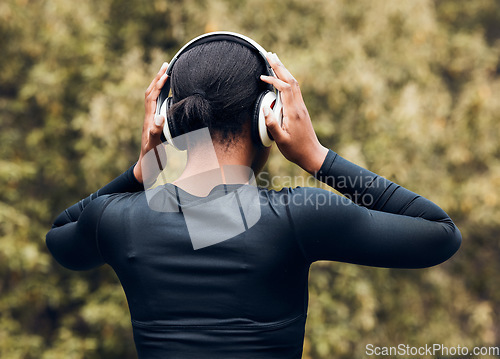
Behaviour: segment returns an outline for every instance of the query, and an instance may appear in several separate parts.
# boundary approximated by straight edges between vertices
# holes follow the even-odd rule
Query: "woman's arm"
[[[461,244],[461,234],[448,215],[438,206],[429,200],[348,161],[330,150],[316,177],[347,196],[345,198],[325,190],[314,188],[298,188],[290,191],[289,209],[297,238],[308,261],[332,260],[381,267],[404,268],[417,268],[433,266],[447,260],[457,251]]]
[[[55,220],[50,231],[46,234],[46,244],[49,250],[54,257],[60,264],[69,269],[76,270],[87,270],[105,263],[100,253],[96,235],[98,225],[100,217],[107,204],[108,195],[116,193],[137,192],[143,190],[143,185],[137,181],[133,173],[134,165],[124,173],[94,193],[63,211]]]
[[[141,162],[146,153],[161,143],[160,135],[162,131],[164,118],[154,118],[157,97],[167,78],[165,74],[168,64],[165,62],[147,89],[145,95],[145,115],[142,133],[141,150],[138,162],[124,173],[94,193],[65,210],[57,217],[51,229],[46,236],[46,245],[57,261],[67,268],[75,270],[86,270],[103,264],[104,261],[98,247],[97,234],[98,226],[102,213],[107,205],[109,194],[143,191]]]
[[[63,211],[55,220],[52,228],[60,227],[71,222],[76,222],[87,205],[92,201],[101,196],[110,194],[119,193],[136,192],[144,190],[142,183],[138,182],[133,173],[135,163],[132,167],[115,179],[100,189]]]
[[[344,198],[328,191],[314,188],[299,188],[290,190],[289,207],[291,220],[299,243],[307,259],[311,262],[318,260],[333,260],[375,266],[409,268],[432,266],[450,258],[461,245],[461,234],[447,214],[434,203],[396,184],[350,162],[319,144],[297,82],[274,54],[268,54],[268,60],[278,78],[262,76],[262,80],[273,85],[281,92],[283,105],[283,124],[278,124],[270,110],[264,110],[268,129],[285,157],[348,197]]]

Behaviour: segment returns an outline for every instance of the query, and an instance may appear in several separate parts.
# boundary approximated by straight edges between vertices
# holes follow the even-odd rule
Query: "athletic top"
[[[258,188],[260,215],[258,221],[240,234],[215,244],[194,251],[185,219],[185,209],[203,200],[222,197],[248,185],[218,185],[204,198],[189,195],[170,183],[159,189],[168,197],[177,200],[182,192],[183,203],[179,203],[179,211],[164,212],[150,209],[143,186],[134,177],[132,167],[110,183],[60,214],[46,237],[47,247],[59,263],[72,270],[86,270],[107,263],[114,269],[125,291],[131,315],[134,336],[138,357],[142,359],[256,359],[301,358],[308,301],[308,273],[311,263],[321,260],[339,261],[379,267],[414,268],[433,266],[450,258],[461,245],[461,234],[447,214],[434,203],[394,183],[348,161],[330,150],[316,178],[343,193],[345,197],[320,188],[284,188],[279,191]],[[207,234],[211,229],[212,225],[206,225]]]

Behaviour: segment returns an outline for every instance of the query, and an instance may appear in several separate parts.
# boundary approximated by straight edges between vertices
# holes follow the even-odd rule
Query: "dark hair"
[[[199,45],[182,54],[173,66],[171,78],[171,85],[173,100],[170,113],[177,129],[184,133],[208,126],[212,136],[216,135],[221,142],[229,143],[242,131],[244,123],[250,119],[253,114],[253,108],[259,94],[266,89],[267,85],[260,80],[259,76],[265,73],[265,67],[264,62],[259,55],[243,45],[228,41],[215,41]]]

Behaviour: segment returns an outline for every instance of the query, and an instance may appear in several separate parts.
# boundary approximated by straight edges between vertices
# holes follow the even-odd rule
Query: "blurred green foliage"
[[[500,124],[500,2],[496,0],[455,1],[451,0],[374,1],[370,0],[290,0],[275,2],[260,0],[196,0],[144,1],[94,0],[73,2],[65,0],[3,0],[0,4],[0,260],[0,358],[136,358],[125,296],[114,273],[107,267],[81,273],[65,270],[52,260],[43,239],[56,214],[124,171],[138,156],[143,115],[143,93],[153,75],[186,41],[206,31],[227,30],[244,33],[278,54],[299,81],[320,140],[341,155],[437,202],[452,216],[463,233],[464,243],[458,254],[444,265],[422,270],[390,270],[323,262],[313,265],[310,277],[310,303],[304,359],[363,358],[366,343],[389,346],[404,343],[416,346],[435,343],[466,346],[499,345],[500,276]],[[266,169],[272,174],[296,176],[305,174],[284,159],[275,149]]]

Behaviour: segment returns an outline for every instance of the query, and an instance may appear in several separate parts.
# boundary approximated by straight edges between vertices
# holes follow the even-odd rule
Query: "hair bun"
[[[209,126],[209,125],[213,120],[214,111],[211,102],[207,99],[205,91],[200,90],[196,90],[192,94],[176,103],[171,106],[170,113],[175,123],[176,131],[177,135],[185,133]]]

